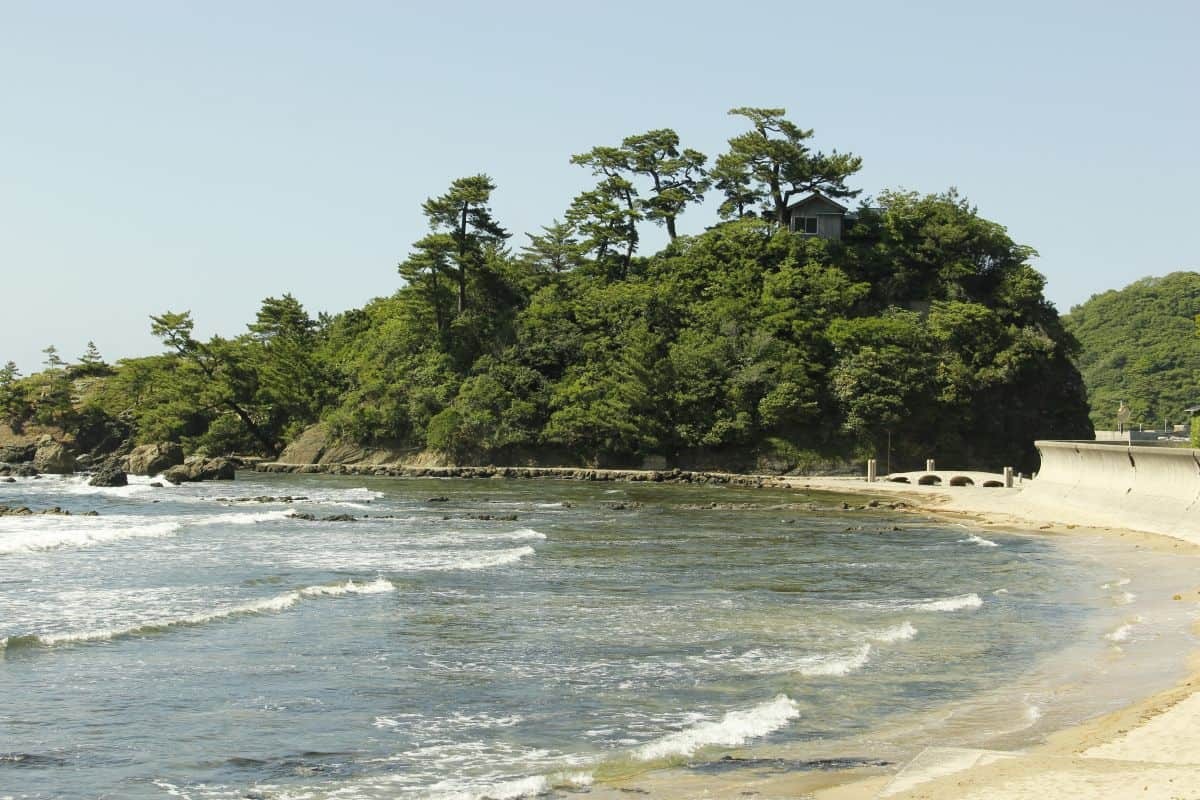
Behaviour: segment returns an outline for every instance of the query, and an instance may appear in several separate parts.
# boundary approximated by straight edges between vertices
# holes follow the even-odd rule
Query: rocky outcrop
[[[39,474],[38,470],[30,463],[10,464],[0,463],[0,476],[34,477]]]
[[[48,435],[42,437],[37,443],[32,465],[40,472],[54,474],[72,474],[75,470],[75,455],[67,445],[53,439]]]
[[[31,509],[27,507],[21,507],[0,505],[0,516],[31,516],[36,514],[45,515],[71,516],[71,512],[62,508],[57,506],[37,511]],[[94,511],[87,511],[78,516],[99,516],[98,512]]]
[[[164,478],[173,483],[194,482],[216,480],[231,480],[235,479],[236,465],[231,459],[221,457],[215,458],[207,458],[203,456],[194,455],[185,459],[183,463],[169,468],[163,474]]]
[[[106,487],[119,487],[128,485],[127,474],[121,469],[117,460],[109,460],[99,466],[89,481],[89,486]]]
[[[0,462],[11,464],[25,463],[33,460],[36,453],[37,447],[35,444],[25,444],[21,445],[10,445],[0,446]]]
[[[300,433],[281,453],[279,460],[286,463],[314,464],[320,461],[328,444],[329,437],[327,427],[323,424],[319,423],[309,427]]]
[[[152,476],[161,473],[170,468],[184,463],[184,453],[179,444],[172,442],[163,442],[135,447],[124,460],[123,467],[125,471],[131,474]]]
[[[497,478],[519,479],[528,478],[552,478],[585,481],[610,482],[648,482],[747,486],[752,487],[781,486],[787,485],[781,476],[689,471],[676,469],[660,471],[604,469],[561,467],[458,466],[448,467],[421,467],[398,464],[301,464],[269,462],[256,464],[255,471],[278,473],[315,473],[404,477],[466,478],[470,479]],[[438,498],[429,498],[429,502],[438,502]]]
[[[406,461],[414,457],[415,449],[395,448],[383,446],[366,446],[335,439],[325,424],[317,423],[304,430],[287,446],[277,459],[279,463],[300,464],[357,464],[378,465]]]

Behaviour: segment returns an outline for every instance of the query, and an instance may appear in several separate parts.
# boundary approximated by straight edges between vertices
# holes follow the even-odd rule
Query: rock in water
[[[74,472],[75,462],[75,456],[66,445],[53,439],[47,435],[39,439],[33,460],[33,463],[37,470],[43,473],[58,474],[70,474]]]
[[[93,476],[89,481],[89,486],[108,487],[117,487],[129,485],[126,473],[120,468],[115,460],[104,462],[94,473]]]
[[[173,483],[194,482],[210,480],[234,480],[236,469],[233,461],[227,458],[220,457],[211,459],[200,456],[190,456],[181,464],[167,469],[163,474],[164,478]]]
[[[180,445],[173,442],[164,442],[139,446],[133,449],[125,459],[124,467],[127,472],[140,475],[155,475],[184,462],[184,455]]]

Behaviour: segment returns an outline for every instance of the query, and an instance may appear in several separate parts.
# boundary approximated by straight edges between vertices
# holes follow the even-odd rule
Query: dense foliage
[[[786,227],[786,203],[809,190],[844,198],[858,194],[846,184],[861,165],[857,156],[810,151],[809,132],[787,121],[780,108],[731,111],[752,124],[708,170],[706,155],[681,146],[674,130],[658,129],[572,157],[597,180],[517,253],[489,205],[496,185],[485,175],[463,177],[422,206],[430,228],[399,266],[403,287],[356,310],[314,320],[293,297],[268,298],[244,335],[196,341],[189,313],[166,312],[151,319],[165,354],[120,362],[81,405],[132,428],[140,441],[179,440],[191,449],[256,451],[272,456],[308,424],[321,420],[342,440],[406,450],[434,450],[456,461],[637,465],[654,456],[675,464],[791,468],[819,457],[880,457],[899,467],[933,455],[946,463],[1033,468],[1033,438],[1090,436],[1083,386],[1071,361],[1076,345],[1042,295],[1043,279],[1028,263],[1034,252],[1011,241],[1001,226],[982,218],[957,194],[886,193],[849,219],[842,242],[792,234]],[[43,412],[47,395],[35,401],[33,380],[0,375],[0,402],[15,423]],[[713,187],[724,194],[720,221],[697,237],[677,234],[675,220]],[[640,224],[663,224],[671,242],[658,254],[638,256]],[[35,378],[53,388],[78,368],[57,364]]]
[[[1183,409],[1200,404],[1200,340],[1197,336],[1195,318],[1200,312],[1200,273],[1178,272],[1162,277],[1147,277],[1121,289],[1095,295],[1063,317],[1066,328],[1076,336],[1082,348],[1078,360],[1091,402],[1091,420],[1097,429],[1115,429],[1116,413],[1123,400],[1131,411],[1130,424],[1156,429],[1165,422],[1182,423],[1188,418]]]

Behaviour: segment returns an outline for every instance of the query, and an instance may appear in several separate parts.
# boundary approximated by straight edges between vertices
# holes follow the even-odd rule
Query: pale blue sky
[[[890,186],[937,192],[954,185],[1017,239],[1039,250],[1050,298],[1061,310],[1143,276],[1200,267],[1195,227],[1200,173],[1200,5],[1190,2],[993,2],[859,2],[843,3],[473,2],[407,4],[376,2],[0,2],[0,358],[34,371],[47,343],[74,359],[93,338],[108,360],[157,351],[146,317],[167,309],[192,309],[201,334],[241,332],[263,297],[291,291],[312,310],[342,311],[399,287],[395,266],[424,228],[419,203],[459,176],[486,170],[498,182],[493,207],[517,243],[561,212],[589,176],[567,162],[571,154],[655,127],[674,127],[685,144],[715,156],[742,126],[725,112],[737,105],[785,106],[794,122],[816,129],[816,146],[853,151],[865,159],[856,184],[871,195]],[[716,218],[711,206],[681,218],[681,232],[697,232]],[[645,253],[663,237],[647,230]]]

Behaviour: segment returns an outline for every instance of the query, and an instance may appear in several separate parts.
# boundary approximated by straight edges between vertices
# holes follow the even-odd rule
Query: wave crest
[[[966,609],[975,609],[981,607],[983,603],[978,594],[974,593],[961,595],[947,598],[925,600],[908,604],[907,608],[920,611],[949,612]]]
[[[890,643],[912,639],[917,635],[918,631],[908,620],[902,623],[877,632],[871,635],[872,639],[878,642],[885,643]]]
[[[751,739],[764,736],[782,728],[800,715],[798,706],[791,698],[781,694],[772,700],[749,709],[727,712],[720,721],[709,721],[698,723],[686,729],[670,734],[636,749],[633,754],[637,760],[647,761],[680,756],[686,757],[707,746],[735,747]]]
[[[841,677],[862,669],[869,661],[872,648],[870,644],[863,644],[853,655],[834,657],[813,657],[808,664],[800,667],[798,671],[801,675],[808,677]]]
[[[307,598],[332,597],[354,594],[373,594],[394,591],[395,587],[390,581],[380,578],[370,582],[356,583],[351,580],[338,584],[306,587],[271,597],[198,613],[144,622],[122,628],[104,628],[55,634],[33,634],[10,637],[0,640],[0,652],[21,648],[51,646],[116,640],[136,636],[163,632],[172,628],[196,626],[233,617],[281,612]]]
[[[522,547],[485,553],[477,553],[465,559],[437,565],[424,567],[417,567],[436,571],[467,570],[478,570],[513,564],[528,556],[532,555],[536,552],[533,547],[527,545]]]
[[[16,518],[23,520],[37,520],[20,528],[0,531],[0,554],[9,554],[47,551],[65,548],[80,548],[133,538],[158,538],[172,535],[180,529],[181,525],[178,521],[165,521],[146,524],[134,524],[126,518],[82,517],[55,518],[53,527],[47,524],[48,517]]]

